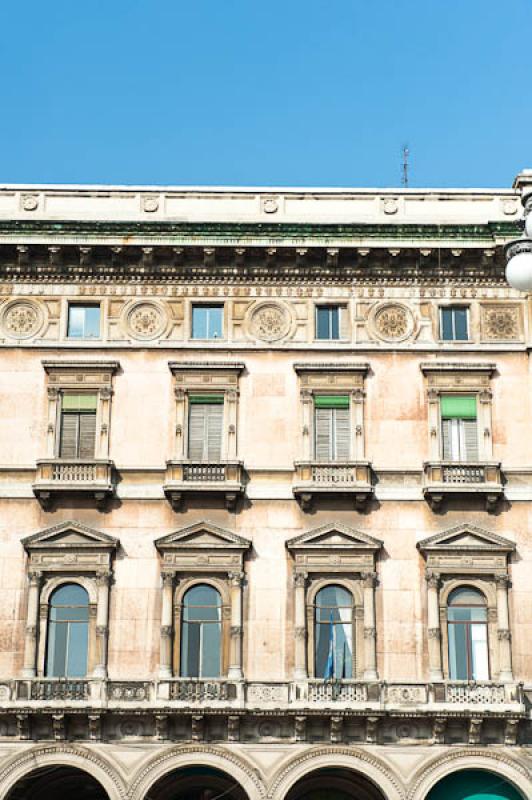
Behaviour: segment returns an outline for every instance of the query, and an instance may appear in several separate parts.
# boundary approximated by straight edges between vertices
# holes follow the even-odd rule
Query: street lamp
[[[507,260],[506,277],[508,282],[511,287],[523,292],[532,292],[532,192],[522,197],[525,210],[525,236],[521,239],[510,242],[506,245],[505,251]]]

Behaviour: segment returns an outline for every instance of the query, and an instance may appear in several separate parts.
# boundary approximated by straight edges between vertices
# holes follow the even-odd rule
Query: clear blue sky
[[[167,184],[387,186],[400,184],[401,144],[411,146],[411,186],[508,186],[519,169],[532,166],[532,96],[530,86],[530,34],[532,30],[532,0],[240,0],[4,0],[0,14],[0,182],[35,182],[150,183]]]

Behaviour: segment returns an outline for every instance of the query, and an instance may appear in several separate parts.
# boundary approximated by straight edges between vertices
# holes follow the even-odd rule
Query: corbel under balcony
[[[487,511],[494,511],[504,492],[502,479],[500,462],[490,461],[459,462],[439,460],[424,462],[424,479],[423,494],[433,509],[438,510],[442,505],[446,497],[464,497],[468,495],[483,495]]]
[[[330,462],[307,461],[295,462],[296,482],[293,488],[293,492],[304,511],[311,510],[316,496],[333,495],[351,495],[357,508],[364,508],[375,492],[371,480],[371,466],[369,461]]]
[[[33,491],[43,508],[48,509],[59,495],[73,494],[92,497],[99,508],[103,508],[115,492],[113,477],[114,464],[111,460],[105,459],[71,459],[54,458],[38,460]]]
[[[165,481],[163,489],[174,510],[180,510],[186,497],[205,494],[222,495],[227,509],[231,511],[235,509],[239,499],[244,491],[243,472],[243,462],[235,460],[228,460],[212,462],[196,462],[188,459],[167,461]]]

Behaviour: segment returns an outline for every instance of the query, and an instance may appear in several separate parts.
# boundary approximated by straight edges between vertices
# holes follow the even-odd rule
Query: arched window
[[[482,593],[470,587],[460,587],[452,592],[448,599],[447,618],[448,622],[449,660],[449,678],[456,680],[489,680],[488,640],[486,599]]]
[[[353,624],[353,597],[347,589],[337,585],[329,585],[320,590],[316,595],[315,602],[315,674],[317,678],[332,679],[353,678],[353,638],[352,634]]]
[[[221,666],[221,598],[219,592],[210,585],[195,585],[184,594],[183,603],[181,645],[181,676],[186,677],[212,678],[220,676]]]
[[[77,584],[65,584],[56,589],[51,596],[49,609],[47,633],[46,677],[85,677],[87,673],[88,649],[89,599],[87,591],[81,586]]]

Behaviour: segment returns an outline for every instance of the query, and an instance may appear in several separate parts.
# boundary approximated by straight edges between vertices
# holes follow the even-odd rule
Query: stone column
[[[185,457],[185,435],[186,421],[185,414],[186,410],[185,397],[185,391],[180,387],[175,387],[174,392],[176,403],[176,422],[175,431],[174,458],[179,461]]]
[[[296,572],[293,577],[295,590],[295,653],[294,680],[308,680],[306,644],[307,635],[306,628],[306,587],[307,573],[303,572]]]
[[[440,574],[428,569],[426,574],[427,588],[428,647],[429,661],[429,677],[430,681],[438,682],[443,680],[441,646],[441,635],[439,609],[439,596]]]
[[[238,391],[231,389],[225,393],[226,405],[227,454],[226,458],[231,461],[237,459],[237,405]]]
[[[159,678],[163,680],[172,678],[172,646],[173,624],[173,604],[174,582],[174,573],[165,571],[162,575],[162,605],[161,616],[160,649]]]
[[[497,618],[499,649],[499,681],[513,681],[511,657],[511,636],[509,626],[508,593],[509,577],[505,574],[495,575],[497,591]]]
[[[97,650],[97,662],[92,673],[94,678],[107,678],[108,625],[109,609],[109,590],[111,575],[109,571],[97,572],[96,580],[97,586],[96,632]]]
[[[428,412],[429,434],[429,459],[433,461],[443,459],[443,449],[440,453],[440,440],[439,429],[440,425],[439,402],[439,392],[431,387],[428,392]]]
[[[313,399],[312,392],[306,389],[301,390],[302,414],[302,460],[307,461],[311,460],[313,455],[312,440],[313,423],[312,418],[312,405]]]
[[[58,424],[59,415],[58,410],[58,406],[60,401],[58,388],[54,387],[48,387],[48,416],[46,453],[48,458],[54,458],[56,455],[56,428]]]
[[[34,678],[36,673],[37,636],[39,617],[39,602],[42,577],[42,572],[38,571],[29,571],[29,586],[25,636],[24,658],[22,676],[25,678]]]
[[[109,442],[110,416],[111,399],[113,391],[109,386],[105,386],[100,389],[99,396],[99,445],[97,440],[95,456],[98,458],[109,458]]]
[[[364,429],[364,389],[358,388],[351,391],[351,413],[352,429],[355,435],[354,442],[354,450],[351,454],[351,460],[365,460]]]
[[[228,672],[228,678],[238,680],[243,679],[242,662],[242,640],[243,636],[242,617],[242,589],[245,576],[243,572],[237,572],[235,573],[229,573],[231,606],[231,627],[230,632],[231,636],[230,647],[230,662]]]
[[[376,636],[375,605],[375,596],[376,572],[362,573],[363,587],[364,636],[365,666],[363,676],[365,680],[377,680]]]

